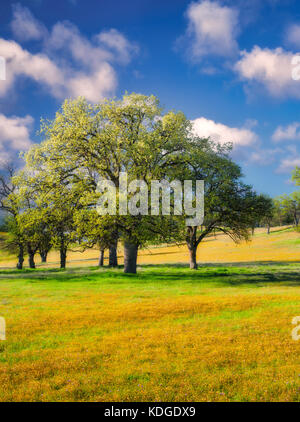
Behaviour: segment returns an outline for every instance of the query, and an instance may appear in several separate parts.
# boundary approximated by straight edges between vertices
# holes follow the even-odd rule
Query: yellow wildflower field
[[[235,246],[222,236],[210,239],[201,246],[199,258],[214,264],[201,265],[198,271],[192,271],[179,263],[187,263],[188,257],[172,246],[141,251],[140,264],[145,264],[154,257],[156,266],[140,266],[137,276],[123,274],[121,269],[96,269],[92,250],[80,262],[77,256],[70,256],[72,267],[64,271],[53,268],[56,256],[48,267],[20,272],[13,269],[0,271],[0,315],[6,319],[6,341],[0,341],[0,401],[276,401],[300,401],[300,342],[292,339],[292,318],[300,314],[300,268],[298,256],[298,234],[287,230],[274,232],[270,236],[259,230],[254,239],[255,247],[252,251],[252,244]],[[166,266],[160,262],[172,262]]]
[[[271,229],[271,234],[268,235],[265,228],[259,228],[255,230],[255,234],[250,242],[243,242],[239,244],[235,244],[229,237],[219,233],[208,237],[199,245],[197,253],[197,258],[200,263],[223,263],[262,261],[296,261],[300,259],[300,234],[288,227],[276,227]],[[145,248],[139,251],[138,260],[138,264],[189,263],[189,255],[187,247],[185,243],[178,245],[169,245]],[[98,249],[89,249],[83,252],[79,251],[72,251],[68,252],[68,266],[74,266],[97,265],[99,254]],[[39,257],[36,257],[37,265],[41,267],[55,267],[59,265],[59,255],[57,251],[50,251],[47,264],[40,264]],[[10,268],[15,266],[16,258],[10,257],[0,255],[0,268]],[[118,251],[119,263],[123,265],[123,251],[121,245]],[[107,252],[105,255],[107,261]]]

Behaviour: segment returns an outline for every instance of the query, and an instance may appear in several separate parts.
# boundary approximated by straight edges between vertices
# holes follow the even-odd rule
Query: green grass
[[[202,400],[225,401],[277,400],[300,401],[300,342],[291,340],[292,318],[300,313],[300,263],[207,265],[194,272],[181,265],[142,266],[136,276],[123,274],[122,269],[72,268],[65,271],[57,269],[19,270],[0,271],[0,315],[7,319],[7,340],[0,342],[0,401],[65,401],[112,400],[129,401],[158,400],[177,401]]]

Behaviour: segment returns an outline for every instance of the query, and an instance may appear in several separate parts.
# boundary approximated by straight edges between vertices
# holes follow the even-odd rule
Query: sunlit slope
[[[277,227],[272,229],[271,234],[268,235],[265,228],[261,229],[257,229],[251,242],[243,242],[237,246],[229,237],[221,234],[213,235],[207,238],[200,244],[197,255],[199,263],[222,263],[274,261],[276,262],[285,261],[296,261],[300,260],[300,234],[287,227]],[[181,245],[159,246],[140,250],[139,254],[138,263],[143,264],[182,263],[189,263],[189,256],[186,244]],[[94,249],[83,252],[78,252],[70,251],[68,254],[68,266],[74,266],[97,265],[99,253],[99,251]],[[16,261],[12,256],[8,257],[2,254],[0,257],[0,267],[14,267]],[[58,252],[54,251],[49,254],[47,266],[51,267],[59,265],[59,257]],[[121,246],[119,249],[119,263],[123,264],[123,251]],[[39,258],[37,255],[36,260],[38,265],[41,266]]]

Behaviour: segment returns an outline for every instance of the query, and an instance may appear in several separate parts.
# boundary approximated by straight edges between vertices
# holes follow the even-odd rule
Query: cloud
[[[8,153],[9,150],[12,153],[21,150],[25,150],[29,148],[31,144],[30,136],[30,132],[34,121],[32,117],[28,115],[24,117],[15,117],[17,116],[7,117],[0,113],[0,148],[2,159],[3,157],[3,153]]]
[[[69,97],[85,96],[87,100],[95,102],[112,93],[116,87],[117,83],[116,73],[113,67],[106,61],[99,61],[96,71],[92,65],[82,70],[77,70],[71,64],[60,66],[59,60],[50,59],[45,53],[36,54],[32,54],[13,41],[7,41],[0,38],[0,55],[6,58],[6,80],[0,84],[0,96],[6,96],[13,87],[18,77],[23,76],[27,77],[39,84],[50,92],[55,98],[62,99]]]
[[[17,5],[13,5],[13,19],[11,23],[11,28],[16,38],[22,41],[39,40],[43,38],[47,33],[45,26],[41,23],[33,16],[28,8],[24,7],[20,4],[15,4]]]
[[[290,145],[286,147],[288,154],[288,155],[282,158],[281,159],[278,168],[276,169],[276,173],[283,174],[291,174],[292,170],[297,166],[300,166],[300,155],[297,150],[297,147],[294,145]]]
[[[123,65],[128,64],[138,49],[135,43],[131,43],[124,35],[114,29],[97,34],[90,40],[82,35],[76,26],[68,22],[57,22],[48,35],[43,40],[41,52],[33,54],[14,41],[0,39],[0,55],[6,59],[6,81],[0,84],[0,97],[8,94],[14,87],[19,77],[27,77],[39,84],[48,91],[51,95],[60,100],[69,97],[85,96],[87,100],[95,102],[113,94],[117,86],[117,74],[114,64],[118,63]],[[14,11],[12,26],[16,30],[18,20],[20,20],[19,35],[24,32],[23,39],[37,39],[45,29],[32,15],[27,8],[17,5]]]
[[[234,8],[225,6],[221,6],[218,2],[214,1],[206,0],[190,4],[187,10],[186,15],[188,22],[186,34],[178,40],[178,44],[187,44],[188,58],[194,61],[201,61],[204,56],[212,55],[224,57],[231,56],[238,51],[236,39],[238,31],[238,11]]]
[[[64,76],[59,67],[44,54],[31,54],[14,41],[8,41],[0,38],[0,55],[6,59],[6,81],[0,84],[0,96],[6,95],[13,86],[17,77],[21,75],[26,76],[47,87],[54,96],[60,96],[60,88],[64,83]]]
[[[300,47],[300,25],[298,24],[291,24],[288,28],[286,34],[285,41],[290,45],[293,47]]]
[[[120,32],[115,29],[111,29],[108,31],[104,31],[99,34],[96,38],[100,43],[109,49],[117,54],[118,59],[122,62],[126,64],[130,61],[132,56],[136,54],[139,50],[138,46],[134,43],[130,43]]]
[[[53,26],[50,36],[46,43],[46,50],[49,54],[58,53],[64,53],[64,57],[69,54],[68,59],[72,59],[77,63],[79,63],[83,66],[95,68],[101,63],[108,61],[113,61],[114,57],[112,53],[90,42],[86,37],[82,36],[77,27],[71,23],[66,21],[67,22],[59,22]]]
[[[73,97],[83,96],[90,101],[95,102],[102,98],[116,86],[116,78],[115,73],[112,67],[107,63],[102,63],[99,67],[99,69],[94,73],[87,76],[84,73],[78,74],[73,78],[68,79],[68,88],[69,94]]]
[[[287,157],[283,159],[282,159],[279,166],[276,171],[276,173],[283,173],[287,174],[292,172],[293,169],[297,166],[299,166],[300,168],[300,155],[296,156],[298,157],[292,156]]]
[[[229,142],[233,143],[233,147],[242,147],[254,145],[257,141],[258,137],[253,131],[247,128],[243,127],[239,128],[231,127],[225,125],[205,118],[203,116],[192,121],[194,131],[198,136],[203,137],[209,137],[214,140],[218,142],[223,143]]]
[[[272,141],[277,142],[289,140],[289,141],[294,140],[300,140],[300,130],[298,130],[300,126],[300,123],[296,122],[295,122],[283,127],[284,126],[279,126],[274,132],[272,136]]]
[[[249,156],[248,157],[248,162],[260,165],[262,166],[269,165],[275,161],[277,155],[283,152],[281,148],[276,148],[272,149],[258,149],[255,151],[251,152]]]
[[[264,87],[271,96],[280,97],[290,96],[291,97],[300,98],[300,82],[292,79],[292,68],[291,61],[294,54],[286,51],[281,48],[271,49],[254,46],[250,52],[244,51],[241,52],[241,59],[235,64],[234,69],[237,72],[241,79],[253,84],[258,84]]]
[[[93,42],[82,35],[76,26],[66,20],[65,22],[59,22],[53,26],[52,30],[46,45],[47,51],[52,52],[57,52],[62,51],[70,54],[73,59],[85,66],[96,68],[99,64],[105,61],[114,62],[118,62],[124,64],[128,64],[134,55],[138,53],[139,49],[136,43],[131,42],[121,33],[115,29],[111,29],[108,31],[103,31],[93,36]]]

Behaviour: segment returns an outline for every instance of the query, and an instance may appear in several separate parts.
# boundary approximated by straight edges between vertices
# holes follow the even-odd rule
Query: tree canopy
[[[255,193],[251,187],[243,183],[241,168],[230,159],[231,144],[221,145],[209,139],[200,138],[194,133],[191,123],[182,112],[172,111],[165,113],[156,97],[137,94],[127,94],[121,99],[106,100],[98,104],[90,104],[83,98],[65,101],[53,120],[42,121],[40,134],[43,139],[41,143],[34,146],[25,154],[25,168],[12,178],[12,190],[7,190],[8,185],[3,178],[1,198],[2,206],[10,208],[15,227],[14,231],[19,233],[22,244],[27,250],[32,268],[34,265],[34,256],[37,251],[46,256],[52,246],[60,251],[61,267],[65,268],[68,249],[76,247],[83,249],[97,246],[102,254],[104,249],[110,249],[112,260],[116,255],[116,249],[119,239],[124,245],[124,272],[136,273],[138,247],[150,243],[186,240],[191,256],[191,268],[197,268],[196,253],[199,243],[214,230],[222,231],[236,242],[249,239],[249,228],[262,219],[270,217],[273,204],[270,199]],[[205,215],[202,227],[184,225],[187,214],[179,215],[173,212],[168,216],[161,212],[156,215],[151,214],[150,193],[146,206],[149,212],[142,213],[139,193],[144,183],[149,186],[153,180],[170,182],[192,180],[194,184],[198,180],[204,180],[205,204]],[[135,203],[135,215],[120,212],[113,215],[98,215],[97,206],[101,193],[98,189],[99,181],[103,179],[113,182],[117,192],[121,192],[120,179],[126,171],[128,184],[134,180],[140,181],[135,191],[128,191],[128,198]],[[175,211],[175,193],[172,185],[168,188],[170,196],[170,208]],[[196,198],[190,197],[191,204],[195,204]],[[164,206],[159,198],[159,211]]]

